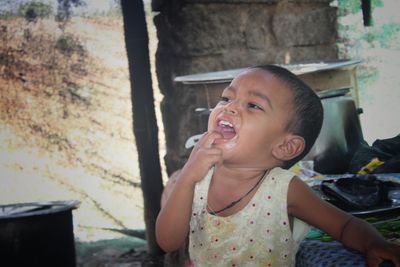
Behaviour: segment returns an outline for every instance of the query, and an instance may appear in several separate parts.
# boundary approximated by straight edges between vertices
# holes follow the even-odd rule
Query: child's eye
[[[254,103],[248,103],[248,107],[252,109],[253,109],[263,110],[261,111],[265,110],[260,106]]]
[[[220,102],[226,103],[230,102],[230,99],[229,98],[225,96],[221,96],[220,98]]]

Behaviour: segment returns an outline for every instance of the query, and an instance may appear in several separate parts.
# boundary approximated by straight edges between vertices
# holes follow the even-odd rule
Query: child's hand
[[[400,245],[399,243],[387,242],[381,243],[383,242],[378,242],[376,243],[371,245],[367,251],[366,254],[367,259],[367,263],[369,267],[378,267],[382,261],[383,259],[392,261],[393,265],[393,266],[400,267]]]
[[[222,150],[214,146],[213,145],[215,139],[224,137],[220,133],[216,132],[206,132],[200,139],[194,147],[187,162],[183,168],[180,177],[185,177],[185,179],[192,179],[193,182],[197,182],[204,178],[207,173],[212,166],[222,160]]]

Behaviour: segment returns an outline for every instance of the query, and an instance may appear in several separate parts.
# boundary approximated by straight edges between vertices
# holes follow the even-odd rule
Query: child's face
[[[286,134],[286,127],[290,117],[292,105],[292,96],[285,84],[266,71],[258,69],[250,69],[238,75],[223,92],[220,102],[216,106],[211,113],[208,124],[208,131],[215,131],[220,133],[224,137],[215,140],[213,144],[223,150],[223,157],[225,161],[245,166],[265,168],[272,158],[272,148],[280,143]]]

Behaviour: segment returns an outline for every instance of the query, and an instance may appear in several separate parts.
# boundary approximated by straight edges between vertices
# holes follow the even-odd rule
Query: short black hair
[[[323,119],[323,107],[320,99],[314,91],[310,87],[294,74],[286,68],[276,65],[262,65],[254,67],[254,68],[263,70],[269,73],[286,84],[293,96],[293,106],[294,108],[292,112],[291,117],[287,125],[287,131],[300,136],[304,138],[305,142],[305,149],[300,155],[288,161],[284,162],[284,168],[289,168],[304,157],[310,150],[314,144],[321,130]]]

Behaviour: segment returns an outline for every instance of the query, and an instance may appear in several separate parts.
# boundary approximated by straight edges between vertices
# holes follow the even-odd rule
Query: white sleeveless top
[[[293,235],[291,230],[287,213],[287,199],[288,185],[295,174],[280,168],[275,168],[271,170],[245,208],[228,217],[221,217],[209,214],[206,210],[208,190],[213,173],[213,167],[202,181],[196,185],[192,209],[192,215],[190,223],[189,244],[189,256],[195,267],[211,266],[215,267],[220,266],[238,267],[247,266],[272,266],[283,267],[295,265],[295,257],[299,244],[309,230],[307,226],[299,220],[294,219]]]

